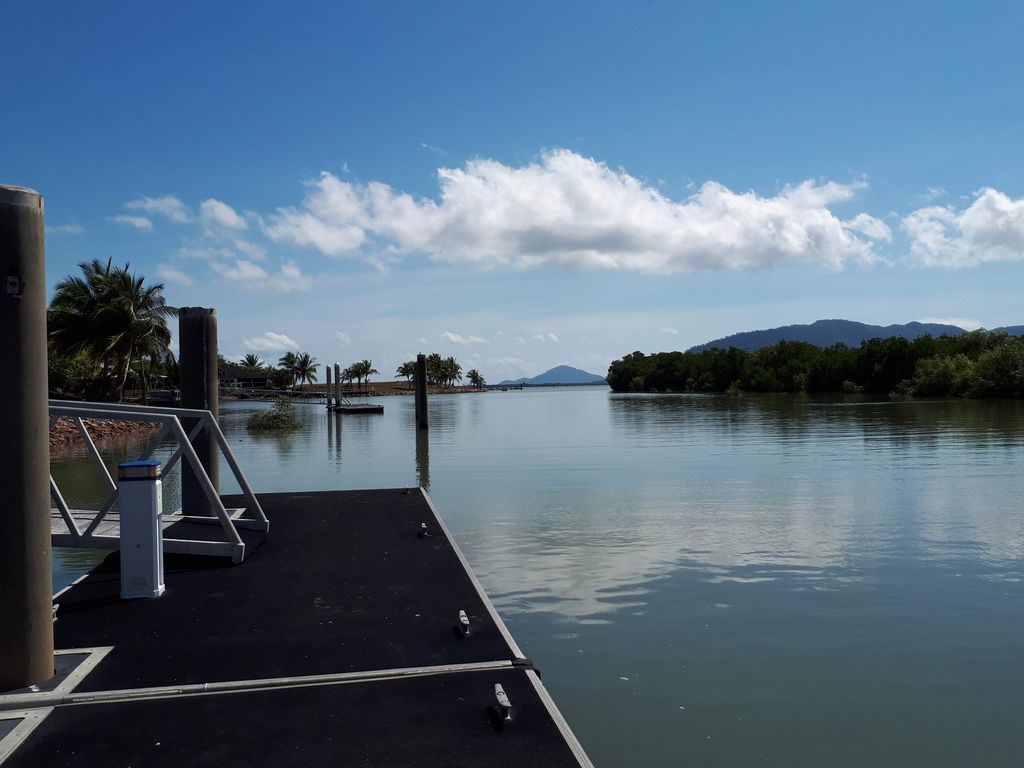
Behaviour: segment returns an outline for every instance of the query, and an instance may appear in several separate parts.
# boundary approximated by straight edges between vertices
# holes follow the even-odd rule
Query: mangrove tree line
[[[955,336],[924,336],[912,341],[900,337],[867,340],[857,348],[839,344],[823,348],[802,342],[782,341],[750,353],[736,348],[707,350],[699,353],[670,352],[649,354],[635,352],[611,363],[606,379],[614,392],[759,392],[856,393],[932,397],[1024,398],[1024,339],[1001,332],[976,331]]]

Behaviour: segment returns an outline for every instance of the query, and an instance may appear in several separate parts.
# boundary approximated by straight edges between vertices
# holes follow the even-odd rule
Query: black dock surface
[[[56,706],[4,763],[8,766],[165,765],[384,765],[421,766],[590,765],[529,663],[525,660],[419,488],[391,490],[260,495],[260,503],[272,523],[265,542],[240,566],[216,558],[166,555],[164,596],[148,600],[120,600],[119,554],[113,552],[97,569],[58,598],[57,648],[112,648],[69,694],[40,700],[38,706]],[[511,721],[499,714],[494,691],[500,682],[512,704]],[[459,629],[460,610],[470,618],[468,636]],[[238,498],[226,497],[225,505],[238,506]]]

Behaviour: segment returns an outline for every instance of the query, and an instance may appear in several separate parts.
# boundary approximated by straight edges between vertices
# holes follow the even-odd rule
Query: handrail
[[[51,429],[59,417],[68,417],[75,423],[85,442],[90,460],[100,468],[111,494],[82,530],[69,509],[57,484],[51,475],[51,495],[75,546],[91,546],[102,538],[96,531],[119,498],[119,491],[105,466],[84,422],[86,418],[157,422],[163,424],[159,433],[148,442],[141,458],[148,458],[163,439],[174,437],[178,447],[161,469],[161,478],[165,477],[178,461],[183,461],[191,467],[213,510],[215,516],[209,520],[219,522],[227,536],[232,558],[239,563],[244,556],[245,546],[237,530],[236,522],[266,532],[269,528],[269,522],[217,422],[210,411],[120,404],[50,400]],[[246,500],[246,512],[253,516],[235,519],[227,511],[194,448],[194,441],[207,430],[217,443]],[[196,419],[187,434],[180,418]]]

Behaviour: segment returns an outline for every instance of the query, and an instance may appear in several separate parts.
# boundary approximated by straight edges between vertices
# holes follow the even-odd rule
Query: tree
[[[300,384],[305,383],[315,383],[317,380],[317,372],[319,364],[316,358],[311,357],[308,353],[297,353],[293,368],[296,381]]]
[[[343,373],[344,378],[349,381],[355,379],[360,386],[365,382],[369,384],[369,376],[380,372],[372,366],[372,361],[368,360],[363,360],[352,364]]]
[[[478,389],[483,389],[486,383],[484,377],[475,369],[470,369],[466,375],[471,384]]]
[[[399,365],[396,371],[396,375],[406,377],[407,383],[411,384],[412,379],[415,375],[416,367],[415,361],[407,361]]]
[[[297,380],[296,365],[299,356],[294,352],[288,351],[278,361],[282,370],[287,373],[290,386],[294,387]]]
[[[454,357],[449,357],[444,360],[443,368],[445,380],[449,386],[454,386],[455,383],[462,380],[462,370],[461,366]]]
[[[264,362],[258,356],[252,353],[247,353],[240,362],[240,366],[250,373],[250,389],[253,385],[253,378],[254,374],[258,373],[264,368]]]
[[[426,357],[426,366],[428,383],[436,386],[443,383],[443,361],[441,357],[438,353],[432,353]]]
[[[105,265],[95,260],[78,264],[83,276],[68,277],[58,282],[48,313],[49,336],[54,351],[62,355],[74,355],[84,351],[101,369],[101,378],[105,383],[109,373],[113,374],[113,389],[119,400],[123,401],[125,386],[132,368],[136,363],[142,385],[144,399],[148,401],[148,385],[147,358],[152,366],[154,359],[169,354],[170,334],[166,319],[177,314],[177,310],[167,305],[163,295],[164,284],[160,283],[147,285],[143,277],[131,272],[129,264],[114,268],[110,259]]]
[[[374,375],[379,374],[379,371],[373,367],[371,360],[362,360],[356,364],[359,375],[360,383],[364,383],[368,384],[370,375]]]

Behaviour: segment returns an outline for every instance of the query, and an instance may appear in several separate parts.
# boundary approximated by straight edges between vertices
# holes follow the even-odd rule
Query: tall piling
[[[427,405],[427,390],[426,357],[422,354],[418,354],[416,361],[414,378],[415,384],[415,408],[417,427],[418,430],[424,430],[428,429]]]
[[[0,261],[4,282],[0,303],[0,421],[4,425],[0,447],[0,475],[3,485],[3,502],[0,506],[0,692],[43,682],[54,676],[49,470],[47,346],[43,200],[39,192],[14,186],[0,186]]]
[[[340,408],[342,401],[342,395],[341,372],[340,363],[334,363],[335,385],[335,405]]]
[[[332,368],[330,364],[325,364],[326,382],[326,406],[328,410],[332,409],[333,392],[332,385]]]
[[[217,318],[215,308],[185,307],[179,310],[179,368],[181,380],[181,408],[210,410],[215,420],[219,418]],[[210,516],[214,514],[210,502],[190,465],[182,463],[182,510],[186,515]],[[194,442],[196,452],[215,489],[219,492],[219,454],[216,438],[206,429]],[[185,430],[188,434],[196,423],[196,419],[182,419]]]

